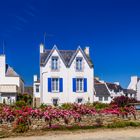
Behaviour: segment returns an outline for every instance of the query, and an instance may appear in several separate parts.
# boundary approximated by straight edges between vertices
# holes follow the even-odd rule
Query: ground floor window
[[[54,106],[58,106],[58,99],[53,99],[53,104]]]
[[[107,101],[108,101],[108,97],[104,97],[104,100]]]
[[[78,98],[77,101],[77,103],[82,103],[83,102],[83,98]]]
[[[103,99],[103,97],[99,97],[99,101],[102,101]]]

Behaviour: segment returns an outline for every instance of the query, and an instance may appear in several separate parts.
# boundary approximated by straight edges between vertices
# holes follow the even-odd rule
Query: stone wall
[[[140,121],[140,112],[138,111],[136,116],[136,120],[133,115],[129,115],[124,117],[115,115],[105,114],[107,115],[102,115],[98,114],[93,116],[82,116],[82,120],[80,122],[76,121],[75,123],[75,120],[72,118],[68,118],[69,122],[67,126],[77,125],[86,126],[92,126],[100,124],[106,125],[110,123],[112,123],[116,121],[122,120],[129,121],[129,120],[134,121]],[[31,123],[32,121],[30,128],[28,129],[32,130],[36,130],[34,129],[40,130],[49,126],[47,121],[46,123],[44,118],[40,119],[35,119],[31,118]],[[4,130],[11,131],[15,128],[16,125],[15,122],[11,123],[3,122],[4,123],[0,124],[0,131]],[[57,120],[53,120],[52,122],[52,126],[56,126],[60,125],[62,126],[66,126],[66,125],[64,121],[65,120],[59,119],[59,121]]]

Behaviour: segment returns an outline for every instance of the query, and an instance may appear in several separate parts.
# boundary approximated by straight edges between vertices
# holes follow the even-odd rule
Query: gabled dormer
[[[82,50],[80,46],[76,49],[78,50],[59,50],[55,44],[53,48],[51,49],[53,50],[50,50],[44,49],[44,47],[41,43],[40,48],[40,64],[41,66],[45,66],[49,59],[51,58],[52,62],[51,65],[53,70],[58,69],[59,59],[61,59],[67,68],[70,68],[72,63],[74,62],[75,63],[75,67],[77,71],[82,71],[84,66],[83,60],[87,61],[86,62],[89,66],[91,69],[93,66],[93,64],[89,56],[89,47],[86,47],[84,51]]]

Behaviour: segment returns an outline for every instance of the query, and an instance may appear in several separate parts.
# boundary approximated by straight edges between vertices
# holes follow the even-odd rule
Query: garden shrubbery
[[[105,104],[96,102],[92,104],[64,104],[61,106],[57,107],[49,106],[42,104],[40,108],[32,108],[28,106],[27,105],[24,100],[18,101],[17,100],[16,106],[12,106],[2,105],[0,107],[0,123],[2,124],[6,122],[8,123],[15,124],[14,131],[19,133],[28,131],[34,120],[38,121],[43,120],[47,127],[51,129],[55,127],[57,123],[57,127],[59,125],[58,124],[63,126],[64,127],[71,127],[73,126],[78,128],[89,127],[87,126],[93,125],[90,127],[95,127],[93,126],[99,127],[103,126],[103,118],[101,117],[108,115],[114,115],[122,117],[123,120],[124,116],[126,119],[129,115],[133,115],[136,120],[136,112],[134,107],[129,105],[130,106],[127,106],[128,102],[129,101],[123,98],[125,97],[121,97],[113,100],[115,101],[109,105],[110,104]],[[121,127],[128,126],[135,126],[140,125],[132,122],[131,123],[121,122],[120,122],[113,122],[113,123],[106,126],[109,128]],[[90,125],[87,124],[86,126],[81,126],[81,122],[85,119],[95,117],[95,115],[99,117],[94,120],[94,124],[90,122]]]

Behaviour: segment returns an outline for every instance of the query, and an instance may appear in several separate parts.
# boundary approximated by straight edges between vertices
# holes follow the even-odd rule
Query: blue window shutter
[[[59,86],[60,92],[63,92],[63,78],[60,78],[59,81]]]
[[[87,92],[87,78],[84,78],[84,92]]]
[[[73,78],[72,82],[73,80],[72,86],[73,84],[73,92],[76,92],[76,78]]]
[[[48,78],[48,92],[51,92],[51,78]]]

